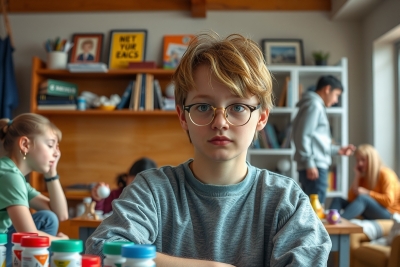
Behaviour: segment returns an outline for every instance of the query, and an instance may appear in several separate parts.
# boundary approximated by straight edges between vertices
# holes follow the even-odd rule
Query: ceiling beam
[[[191,11],[192,17],[203,18],[207,17],[206,16],[206,0],[191,0]]]
[[[96,12],[119,11],[190,11],[193,17],[206,17],[206,11],[250,10],[279,11],[319,11],[317,10],[329,11],[331,6],[331,0],[189,0],[111,0],[66,0],[62,1],[46,0],[8,0],[8,12],[13,13],[31,13],[54,12]]]

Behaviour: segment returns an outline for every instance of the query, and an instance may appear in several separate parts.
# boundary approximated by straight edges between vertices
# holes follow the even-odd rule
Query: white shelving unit
[[[325,75],[332,75],[340,79],[344,87],[344,91],[341,96],[338,106],[327,108],[328,116],[332,130],[333,143],[343,146],[348,144],[348,93],[347,58],[342,58],[337,65],[331,66],[270,66],[269,68],[275,78],[273,87],[276,100],[275,107],[271,112],[268,123],[274,124],[277,129],[282,130],[286,128],[295,117],[298,110],[295,106],[301,96],[299,92],[303,92],[315,85],[320,76]],[[298,181],[298,175],[296,167],[296,163],[293,159],[295,150],[292,141],[290,148],[268,149],[263,148],[259,149],[250,149],[248,153],[248,159],[251,164],[258,167],[267,169],[272,171],[276,171],[276,167],[279,160],[286,159],[290,161],[290,170],[285,175],[289,176]],[[347,199],[348,183],[348,157],[340,156],[334,156],[332,159],[332,164],[336,169],[336,191],[328,191],[327,198],[339,196]],[[287,87],[287,95],[284,107],[278,106],[282,92]],[[286,82],[290,79],[289,83]]]

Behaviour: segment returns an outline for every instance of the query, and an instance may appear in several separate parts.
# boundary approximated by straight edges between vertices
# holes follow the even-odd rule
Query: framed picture
[[[304,59],[303,44],[301,39],[262,39],[262,47],[265,58],[267,65],[304,65]]]
[[[129,62],[141,62],[145,61],[146,48],[147,38],[147,30],[112,30],[110,34],[110,43],[109,52],[108,69],[124,69],[128,68]]]
[[[189,43],[194,37],[194,35],[188,34],[184,35],[166,35],[164,36],[163,45],[163,68],[166,69],[175,69],[178,65],[181,59],[187,48]]]
[[[69,55],[69,63],[96,63],[100,62],[103,42],[103,33],[77,33],[73,35],[72,40],[73,46]]]

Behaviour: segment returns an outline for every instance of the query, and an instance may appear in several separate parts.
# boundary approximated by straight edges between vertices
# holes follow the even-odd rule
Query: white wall
[[[367,126],[368,136],[368,142],[372,144],[376,147],[385,163],[390,167],[394,169],[398,169],[399,164],[397,159],[396,148],[398,146],[396,138],[396,104],[397,92],[393,69],[395,65],[393,53],[393,40],[397,38],[393,36],[393,32],[400,23],[400,18],[399,14],[400,6],[400,1],[396,0],[385,0],[362,22],[364,50],[364,56],[365,60],[364,65],[365,78],[364,82],[366,98],[365,118],[368,122]],[[400,39],[400,33],[396,30],[398,39]]]

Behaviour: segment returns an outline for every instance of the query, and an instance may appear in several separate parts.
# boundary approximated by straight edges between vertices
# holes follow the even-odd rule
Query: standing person
[[[296,148],[294,159],[297,163],[297,168],[299,175],[299,181],[303,190],[307,195],[318,194],[319,200],[324,205],[328,183],[327,177],[332,155],[343,155],[347,156],[351,155],[355,149],[355,146],[351,144],[345,147],[341,147],[332,144],[330,126],[326,111],[326,107],[330,107],[338,102],[339,97],[343,91],[342,83],[338,79],[330,75],[320,77],[317,83],[315,91],[308,91],[303,94],[302,99],[296,104],[299,110],[293,122],[293,128],[292,137]]]
[[[128,173],[121,174],[116,177],[116,181],[118,188],[111,191],[109,197],[102,199],[97,195],[97,189],[101,186],[105,186],[110,187],[103,182],[98,183],[92,188],[91,193],[92,198],[96,203],[95,210],[102,210],[106,214],[112,212],[112,201],[120,196],[124,188],[132,182],[137,174],[145,170],[157,167],[156,163],[152,160],[148,158],[143,157],[133,163]]]
[[[197,36],[191,41],[173,77],[175,88],[176,108],[181,126],[186,132],[194,148],[193,158],[177,166],[167,166],[142,172],[134,180],[113,203],[113,214],[102,222],[86,243],[86,253],[102,255],[103,242],[120,240],[131,241],[137,244],[155,244],[157,251],[156,266],[321,266],[326,264],[331,245],[329,235],[311,207],[308,198],[293,179],[252,166],[246,160],[248,149],[256,135],[266,124],[272,104],[272,80],[259,45],[237,33],[221,39],[216,33],[205,33]]]
[[[59,221],[68,220],[68,211],[66,199],[57,174],[57,165],[61,155],[59,148],[59,141],[61,141],[61,131],[45,117],[35,114],[26,113],[18,116],[13,120],[5,119],[0,119],[0,136],[6,156],[0,158],[0,232],[8,234],[7,253],[7,266],[11,266],[11,251],[12,247],[11,238],[14,232],[34,232],[42,236],[48,236],[50,240],[69,239],[64,233],[57,233]],[[24,177],[33,171],[42,173],[49,193],[49,197],[44,196],[34,189],[26,181]],[[38,211],[31,215],[30,208]]]
[[[354,169],[355,175],[354,179],[348,194],[348,201],[341,198],[334,198],[331,204],[330,209],[344,210],[341,216],[346,219],[352,219],[361,215],[366,219],[372,220],[375,219],[391,219],[393,213],[400,213],[400,187],[399,180],[395,172],[389,168],[383,165],[378,153],[374,147],[367,144],[358,147],[355,154],[356,160],[356,164]]]

